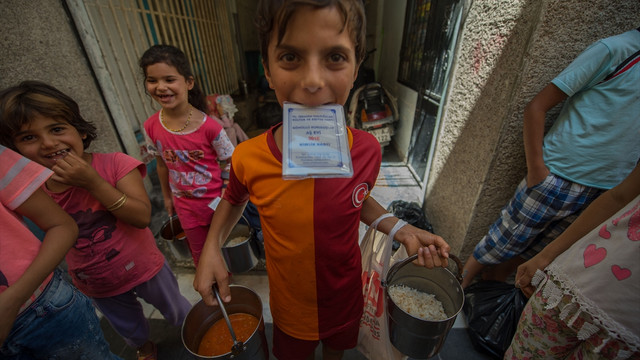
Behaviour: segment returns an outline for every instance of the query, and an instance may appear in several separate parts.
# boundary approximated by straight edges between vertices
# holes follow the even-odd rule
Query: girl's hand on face
[[[73,153],[68,153],[64,158],[57,160],[56,164],[50,169],[54,171],[52,179],[58,182],[73,186],[89,189],[92,185],[96,185],[102,179],[95,169],[86,161]]]

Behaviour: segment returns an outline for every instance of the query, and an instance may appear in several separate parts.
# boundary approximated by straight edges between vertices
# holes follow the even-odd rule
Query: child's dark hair
[[[158,63],[163,63],[175,67],[179,73],[187,79],[194,78],[194,85],[188,93],[188,100],[191,105],[202,112],[207,113],[206,97],[196,82],[188,59],[184,52],[176,47],[169,45],[154,45],[145,51],[139,61],[139,65],[143,73],[145,79],[147,75],[146,71],[148,66]]]
[[[19,85],[8,88],[0,92],[0,144],[15,150],[14,136],[24,125],[28,124],[38,115],[64,121],[75,127],[81,135],[86,135],[83,141],[84,149],[88,148],[91,142],[97,137],[96,128],[93,124],[85,120],[80,114],[78,105],[74,100],[51,85],[38,81],[23,81]]]
[[[255,21],[259,32],[260,50],[268,71],[268,47],[273,31],[277,31],[277,40],[278,44],[282,41],[290,18],[299,7],[304,5],[313,7],[318,9],[328,7],[335,7],[339,10],[343,17],[343,32],[346,28],[354,44],[355,48],[356,63],[358,64],[363,60],[366,53],[366,19],[364,9],[363,0],[260,0]]]

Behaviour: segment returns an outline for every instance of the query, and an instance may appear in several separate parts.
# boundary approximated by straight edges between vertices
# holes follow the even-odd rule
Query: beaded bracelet
[[[112,212],[121,208],[126,203],[127,199],[127,196],[124,192],[123,195],[110,206],[106,209],[111,212]]]

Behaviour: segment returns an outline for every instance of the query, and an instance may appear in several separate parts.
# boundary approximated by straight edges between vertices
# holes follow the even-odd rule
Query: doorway
[[[408,0],[406,10],[403,37],[398,74],[398,81],[418,92],[413,124],[407,158],[407,165],[423,189],[427,181],[444,101],[452,59],[463,11],[463,0]]]

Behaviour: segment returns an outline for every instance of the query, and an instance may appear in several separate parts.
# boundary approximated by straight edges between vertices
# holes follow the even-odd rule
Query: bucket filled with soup
[[[384,283],[390,341],[401,353],[415,359],[427,359],[436,355],[440,350],[464,303],[464,295],[460,282],[462,278],[460,272],[462,268],[460,260],[455,255],[450,255],[450,260],[454,260],[458,268],[457,276],[447,269],[440,267],[430,269],[412,264],[418,255],[414,255],[404,260],[396,263],[388,270]]]
[[[184,347],[199,359],[212,359],[267,360],[269,355],[262,312],[262,303],[260,297],[249,288],[238,285],[230,285],[232,299],[230,303],[225,303],[225,308],[232,326],[237,341],[241,342],[242,346],[239,352],[234,349],[234,344],[230,331],[219,306],[208,306],[202,301],[195,304],[187,315],[183,323],[181,334]]]

